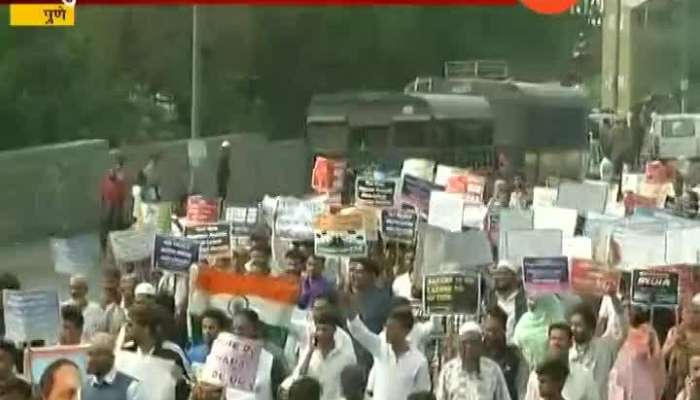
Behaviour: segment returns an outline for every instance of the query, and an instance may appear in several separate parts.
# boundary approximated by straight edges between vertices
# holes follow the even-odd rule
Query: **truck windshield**
[[[692,137],[695,135],[694,128],[694,121],[689,119],[684,119],[680,120],[666,120],[662,122],[662,127],[661,136],[665,138],[683,138]]]

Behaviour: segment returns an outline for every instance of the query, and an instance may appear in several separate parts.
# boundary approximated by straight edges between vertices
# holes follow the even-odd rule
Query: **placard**
[[[178,237],[167,236],[158,234],[155,239],[153,258],[153,267],[176,273],[186,273],[190,270],[191,265],[199,261],[199,254],[200,244],[196,241],[191,239]]]
[[[142,218],[138,226],[141,227],[150,227],[154,229],[159,233],[171,233],[172,215],[172,202],[145,203],[145,202],[141,204],[141,213],[138,215]]]
[[[555,206],[563,208],[575,209],[579,212],[584,213],[588,211],[603,213],[607,204],[608,189],[608,185],[586,183],[566,182],[562,182],[559,186]]]
[[[363,257],[367,255],[367,238],[363,226],[364,220],[362,214],[350,214],[348,215],[324,215],[317,218],[314,223],[315,241],[315,254],[326,257]]]
[[[84,234],[68,238],[50,238],[50,244],[52,257],[54,264],[54,270],[58,273],[70,275],[77,274],[86,274],[91,270],[98,266],[100,262],[100,242],[97,234]]]
[[[679,299],[679,277],[678,273],[673,271],[649,270],[641,270],[637,269],[632,271],[632,302],[636,304],[660,306],[674,306],[678,305]]]
[[[595,264],[593,261],[584,259],[573,259],[571,262],[571,287],[574,292],[583,295],[590,295],[602,297],[608,293],[608,287],[613,287],[618,288],[620,283],[621,271],[614,270]]]
[[[415,207],[422,215],[427,216],[429,208],[430,198],[432,191],[442,191],[444,188],[433,183],[407,174],[403,176],[401,191],[401,199],[402,203]]]
[[[398,180],[394,179],[382,179],[380,180],[364,178],[358,178],[356,181],[355,194],[356,192],[356,205],[366,207],[389,208],[394,206],[397,193]]]
[[[243,338],[227,332],[223,332],[218,335],[214,342],[210,353],[206,361],[207,368],[203,370],[210,375],[203,378],[212,378],[221,382],[228,388],[234,388],[245,391],[250,392],[254,391],[259,361],[262,350],[262,342]]]
[[[241,207],[232,206],[226,207],[225,214],[225,220],[231,223],[231,236],[235,238],[239,238],[243,237],[247,238],[251,236],[258,224],[260,215],[258,207]]]
[[[433,191],[430,196],[429,207],[428,222],[430,225],[439,227],[452,232],[460,232],[462,228],[464,209],[464,194],[460,193],[450,193],[438,191]]]
[[[570,286],[569,281],[568,259],[565,257],[524,257],[522,267],[524,288],[528,295],[534,295],[558,293],[562,293],[568,291]]]
[[[203,260],[212,257],[231,257],[231,227],[229,222],[223,222],[225,223],[210,224],[190,226],[186,226],[184,235],[186,238],[194,240],[200,244],[199,253],[199,260]]]
[[[208,199],[202,196],[189,196],[187,203],[187,218],[188,223],[202,224],[205,223],[213,223],[219,221],[221,199]]]
[[[145,400],[171,400],[175,399],[175,389],[177,380],[181,375],[180,369],[173,360],[169,360],[162,358],[139,354],[135,352],[121,350],[115,352],[115,357],[114,368],[118,371],[133,377],[142,382],[148,382],[147,390],[148,394]],[[157,376],[157,380],[152,378]]]
[[[500,257],[506,259],[516,265],[521,264],[523,257],[557,257],[562,255],[562,233],[558,230],[512,230],[505,233],[504,248],[499,250]]]
[[[554,206],[558,195],[558,192],[556,188],[552,188],[536,186],[533,191],[533,207],[549,207]]]
[[[476,314],[478,309],[480,285],[479,284],[479,275],[475,272],[457,273],[433,274],[424,276],[423,284],[424,302],[424,309],[427,314],[434,315],[441,314],[445,315],[456,314]]]
[[[571,258],[575,258],[587,260],[593,259],[593,247],[591,238],[583,236],[577,236],[575,237],[564,237],[562,243],[562,255]]]
[[[45,370],[54,362],[60,359],[67,359],[73,362],[77,365],[84,380],[87,376],[88,345],[79,345],[75,346],[58,346],[35,348],[28,348],[25,363],[25,371],[31,371],[27,374],[30,379],[30,382],[38,385]]]
[[[554,229],[562,231],[563,237],[573,237],[574,235],[577,222],[578,214],[577,210],[557,207],[534,207],[534,229]]]
[[[155,237],[155,230],[148,228],[141,230],[134,230],[114,231],[109,233],[110,243],[115,260],[119,262],[138,262],[150,258],[153,253],[153,248]]]
[[[325,197],[319,197],[307,200],[303,200],[287,197],[289,198],[278,198],[274,221],[275,231],[275,235],[281,239],[289,240],[308,241],[314,240],[314,235],[313,222],[316,217],[326,211],[327,207],[324,201]]]
[[[48,344],[54,344],[58,343],[60,323],[59,302],[57,292],[40,290],[3,290],[3,307],[5,327],[5,339],[17,342],[30,342],[36,340],[43,340]]]
[[[475,174],[467,174],[465,175],[458,175],[449,177],[445,189],[446,192],[451,193],[463,193],[465,202],[472,204],[483,204],[484,198],[483,199],[486,183],[486,178]]]
[[[411,244],[415,241],[417,225],[417,216],[415,211],[401,210],[394,210],[387,209],[382,210],[381,219],[381,230],[383,239],[388,242],[395,242]]]
[[[479,230],[483,229],[486,216],[488,212],[488,207],[482,204],[465,204],[462,217],[462,226],[468,228],[479,229]]]
[[[342,190],[344,183],[345,174],[347,167],[347,161],[331,159],[317,155],[312,172],[311,185],[314,190],[318,193],[331,193],[343,191]]]

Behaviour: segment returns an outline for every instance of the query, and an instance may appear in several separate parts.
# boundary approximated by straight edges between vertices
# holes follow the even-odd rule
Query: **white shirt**
[[[392,289],[394,296],[412,300],[414,299],[412,295],[412,284],[409,273],[407,272],[396,277],[392,285]]]
[[[587,345],[583,346],[574,345],[570,350],[569,359],[571,365],[577,365],[586,370],[591,372],[599,390],[601,400],[607,400],[608,396],[608,380],[610,372],[616,360],[619,348],[621,343],[615,339],[609,338],[593,338]]]
[[[431,387],[430,374],[427,360],[421,353],[412,346],[404,353],[397,357],[390,344],[380,338],[380,336],[373,333],[367,328],[357,315],[352,321],[348,321],[348,327],[353,337],[373,356],[375,373],[374,398],[384,400],[405,400],[411,393],[419,391],[429,391]]]
[[[141,392],[141,388],[140,381],[132,377],[133,378],[132,382],[128,386],[125,400],[140,400],[146,398]],[[110,386],[116,378],[117,372],[116,368],[112,368],[112,370],[105,375],[101,380]],[[101,381],[94,375],[89,375],[88,381],[91,386],[97,386]]]
[[[333,348],[324,359],[321,351],[317,349],[313,351],[311,357],[306,375],[314,378],[320,382],[322,389],[321,400],[334,400],[342,395],[342,389],[340,377],[341,373],[345,367],[356,364],[357,361],[354,353],[348,353],[337,348]],[[299,363],[292,374],[294,380],[302,376],[300,371],[304,360],[300,359]],[[303,353],[305,358],[307,353]]]
[[[592,373],[576,364],[569,364],[570,371],[562,391],[562,396],[567,400],[600,400],[599,389],[594,380]],[[539,384],[536,371],[530,373],[526,394],[524,400],[540,400],[539,391]]]
[[[439,376],[436,388],[436,396],[437,400],[511,400],[506,381],[500,368],[494,361],[484,357],[480,357],[480,371],[478,374],[474,373],[468,373],[463,369],[461,357],[458,357],[445,364]]]
[[[94,302],[88,302],[87,306],[83,309],[82,313],[84,322],[82,338],[82,342],[88,342],[94,334],[100,331],[103,325],[104,317],[104,311],[101,306]],[[68,305],[72,306],[77,306],[73,300],[69,300],[61,304],[64,306]]]
[[[498,306],[507,314],[506,335],[506,339],[507,343],[512,343],[512,340],[515,329],[516,321],[515,317],[516,307],[516,298],[518,294],[518,291],[515,291],[507,297],[501,297],[497,291],[496,296]]]
[[[292,319],[287,327],[289,331],[289,336],[285,345],[284,353],[289,365],[296,365],[300,356],[306,354],[310,336],[314,333],[315,327],[310,312],[297,309],[294,312]],[[353,342],[351,337],[344,329],[337,327],[334,335],[334,339],[336,348],[355,357],[355,351]]]
[[[607,337],[618,339],[622,339],[622,335],[624,331],[624,325],[623,316],[616,312],[612,299],[607,295],[602,298],[598,318],[601,319],[606,318],[606,327],[604,333],[600,336]]]

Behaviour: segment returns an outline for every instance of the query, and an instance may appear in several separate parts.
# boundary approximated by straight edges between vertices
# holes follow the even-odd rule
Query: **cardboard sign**
[[[25,361],[25,371],[30,371],[29,376],[31,383],[38,385],[44,372],[53,362],[62,359],[67,359],[77,364],[84,381],[87,376],[86,370],[88,357],[87,353],[89,345],[78,345],[76,346],[57,346],[37,348],[28,348],[27,355]]]
[[[237,207],[227,207],[225,211],[225,220],[231,223],[231,236],[235,238],[246,237],[250,237],[259,222],[259,211],[257,207]]]
[[[155,239],[153,258],[153,267],[176,273],[186,273],[190,270],[191,265],[199,261],[199,255],[200,243],[194,240],[186,238],[167,236],[158,234]]]
[[[558,230],[512,230],[505,233],[504,248],[499,250],[500,257],[508,260],[515,265],[521,264],[524,257],[558,257],[562,255],[562,233]]]
[[[417,225],[417,216],[415,211],[399,210],[382,210],[381,219],[381,228],[382,236],[385,241],[411,244],[415,241]]]
[[[558,190],[555,188],[541,187],[537,186],[539,187],[534,187],[533,194],[533,207],[549,207],[553,206],[556,201],[558,194]]]
[[[396,198],[398,182],[394,179],[388,179],[378,180],[363,178],[358,178],[356,181],[355,194],[356,192],[356,205],[366,207],[388,208],[394,206]]]
[[[141,217],[141,221],[136,221],[139,228],[147,228],[149,227],[154,229],[159,233],[168,233],[171,231],[172,217],[172,202],[159,202],[157,203],[142,203],[141,206],[142,209],[139,215]]]
[[[461,232],[462,226],[465,203],[464,194],[460,193],[450,193],[438,191],[433,191],[430,198],[429,205],[428,223],[433,226],[436,226],[451,232]]]
[[[367,253],[367,237],[363,227],[364,220],[362,214],[351,214],[349,215],[324,215],[317,218],[314,224],[315,240],[314,238],[315,250],[315,254],[326,257],[364,257]]]
[[[479,302],[479,275],[476,273],[446,273],[444,274],[433,274],[424,276],[423,290],[425,294],[424,299],[424,309],[429,315],[444,314],[476,314]]]
[[[563,237],[573,237],[577,222],[578,214],[577,210],[557,207],[534,207],[534,229],[556,229],[562,231]]]
[[[488,207],[482,204],[465,204],[462,217],[462,226],[481,230],[484,226],[485,219],[488,212]]]
[[[679,277],[678,272],[672,271],[662,271],[657,269],[655,270],[632,270],[632,302],[636,304],[663,306],[674,306],[678,305],[679,299]]]
[[[262,350],[262,342],[243,338],[226,332],[219,334],[212,346],[211,352],[207,358],[206,362],[206,366],[203,370],[210,375],[203,378],[213,378],[224,383],[225,387],[239,389],[248,392],[254,391],[259,361]]]
[[[209,257],[230,257],[231,253],[231,227],[228,222],[222,223],[191,226],[186,226],[184,235],[186,238],[194,240],[200,244],[199,255],[199,260],[203,260]]]
[[[43,340],[48,344],[54,344],[58,343],[60,319],[58,294],[54,291],[32,290],[3,290],[3,309],[6,333],[5,339],[17,342],[30,342],[36,340]]]
[[[201,196],[189,196],[187,203],[187,221],[194,224],[213,223],[219,221],[220,209],[220,205],[221,201],[218,199],[208,199]]]
[[[116,231],[110,232],[109,237],[113,255],[118,262],[138,262],[150,258],[153,252],[153,246],[155,238],[155,230],[148,229],[142,230],[134,230]]]
[[[464,194],[464,198],[467,203],[476,204],[483,204],[483,199],[486,183],[486,178],[475,174],[462,175],[452,176],[448,178],[446,188],[445,186],[445,191],[449,193],[460,193]]]
[[[588,260],[593,258],[593,247],[591,238],[583,236],[577,236],[575,237],[564,237],[562,243],[562,255],[571,258],[575,258]]]
[[[429,208],[431,192],[434,191],[442,191],[443,188],[429,181],[418,178],[411,175],[404,175],[401,190],[401,199],[402,203],[415,207],[422,215],[427,216]]]
[[[347,168],[347,162],[342,160],[336,160],[324,157],[316,156],[312,173],[311,186],[318,193],[333,193],[342,191],[344,183],[345,172]]]
[[[565,257],[525,257],[522,264],[523,280],[525,291],[530,295],[560,293],[568,291],[570,286],[569,281],[568,259]]]
[[[613,270],[597,265],[592,260],[577,259],[573,259],[571,263],[571,285],[574,292],[583,295],[590,295],[602,297],[608,293],[607,288],[611,285],[616,288],[620,285],[621,271]]]
[[[100,243],[98,235],[94,234],[85,234],[67,238],[51,238],[50,241],[51,252],[54,264],[54,268],[55,272],[69,275],[82,273],[83,275],[100,264]]]
[[[302,200],[294,198],[278,198],[277,203],[274,222],[275,230],[275,235],[281,239],[290,240],[309,241],[314,239],[313,221],[319,215],[324,213],[327,208],[323,196],[308,200]]]
[[[584,213],[588,211],[603,213],[607,203],[608,189],[608,185],[586,183],[564,182],[559,185],[555,206],[563,208],[575,209],[579,212]]]

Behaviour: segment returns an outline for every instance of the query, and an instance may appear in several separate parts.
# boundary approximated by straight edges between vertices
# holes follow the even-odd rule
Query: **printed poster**
[[[563,237],[573,237],[577,223],[578,214],[577,210],[557,207],[534,207],[534,229],[554,229],[562,231]]]
[[[355,206],[364,207],[389,208],[394,206],[396,201],[398,182],[396,179],[382,179],[380,180],[364,178],[357,178],[355,190],[356,196]]]
[[[200,260],[199,255],[200,245],[197,241],[187,238],[167,236],[158,234],[155,239],[153,258],[153,267],[176,273],[187,273],[192,265]]]
[[[278,198],[274,219],[275,235],[281,239],[289,240],[308,241],[314,240],[314,235],[313,222],[316,217],[324,213],[328,208],[324,201],[324,197],[302,200],[290,197]]]
[[[647,270],[641,270],[637,269],[632,271],[632,303],[636,304],[660,306],[676,306],[679,302],[679,275],[677,271]]]
[[[210,223],[214,223],[219,220],[221,199],[208,199],[202,196],[189,196],[187,203],[187,214],[186,218],[189,223],[197,224]]]
[[[88,345],[78,345],[76,346],[58,346],[35,348],[29,348],[27,354],[25,361],[25,371],[31,371],[28,375],[32,384],[39,384],[42,376],[47,367],[59,359],[67,359],[74,362],[79,368],[82,378],[87,376]]]
[[[569,277],[568,259],[565,257],[524,257],[522,262],[523,280],[525,291],[530,295],[550,294],[567,292],[570,286]]]
[[[419,211],[422,216],[427,216],[429,208],[430,198],[432,191],[439,191],[443,190],[443,187],[436,185],[430,181],[424,180],[407,174],[403,176],[401,191],[401,200],[402,204],[406,204],[414,207]]]
[[[556,201],[558,194],[558,190],[555,188],[542,187],[538,186],[534,187],[533,194],[533,207],[552,207]]]
[[[134,230],[114,231],[109,233],[109,237],[113,255],[118,262],[122,262],[129,263],[142,261],[150,258],[153,253],[153,248],[155,237],[155,230],[147,228],[142,230]]]
[[[210,374],[209,378],[213,378],[223,382],[227,388],[233,388],[248,392],[254,391],[259,361],[262,350],[262,346],[261,342],[243,338],[230,333],[225,332],[220,334],[214,342],[212,346],[211,352],[206,361],[207,366],[203,369],[205,373]]]
[[[428,223],[433,226],[436,226],[451,232],[460,232],[462,229],[462,225],[465,205],[464,194],[458,193],[449,193],[437,191],[432,191],[430,198],[428,219]]]
[[[5,339],[16,342],[30,342],[36,340],[43,340],[48,344],[58,343],[60,323],[60,308],[58,295],[55,291],[33,290],[3,290],[3,309],[6,333]]]
[[[142,211],[140,215],[142,219],[138,225],[143,228],[148,227],[154,228],[159,233],[167,233],[171,232],[172,216],[172,202],[144,203],[141,203]]]
[[[428,315],[477,314],[480,297],[480,281],[478,273],[470,271],[463,273],[452,273],[432,274],[424,276],[423,291],[425,294],[423,308]]]
[[[390,210],[386,209],[382,210],[381,221],[381,230],[383,239],[388,242],[396,242],[410,244],[414,243],[416,235],[417,225],[417,216],[415,211],[401,210]]]
[[[462,193],[466,202],[470,204],[483,204],[486,182],[486,178],[475,174],[468,174],[464,175],[456,175],[448,178],[445,191],[451,193]]]
[[[202,260],[213,257],[231,257],[231,225],[227,222],[222,223],[210,224],[201,225],[186,226],[184,236],[197,242],[200,244],[199,253],[199,260]]]
[[[352,214],[348,215],[324,215],[317,218],[314,224],[315,244],[315,254],[326,257],[363,257],[367,255],[367,239],[363,224],[363,216],[360,214]]]
[[[587,183],[567,182],[562,182],[559,186],[557,195],[557,199],[554,205],[558,207],[565,208],[574,209],[582,213],[590,211],[599,213],[603,213],[606,207],[608,194],[608,185]]]
[[[235,238],[249,238],[252,234],[257,226],[259,221],[259,209],[256,207],[238,207],[232,206],[225,209],[225,220],[231,223],[231,236]]]
[[[67,238],[50,238],[50,245],[55,272],[68,275],[79,274],[85,274],[92,269],[100,265],[100,261],[101,249],[98,235],[94,234],[85,234]]]
[[[320,193],[336,193],[342,191],[344,184],[345,175],[347,167],[347,161],[328,158],[320,156],[316,156],[312,173],[311,185],[315,192]]]
[[[574,292],[583,295],[589,295],[601,297],[608,293],[607,288],[611,285],[617,289],[620,283],[621,275],[620,271],[611,269],[601,265],[597,264],[590,260],[582,259],[573,259],[571,263],[571,285]]]

